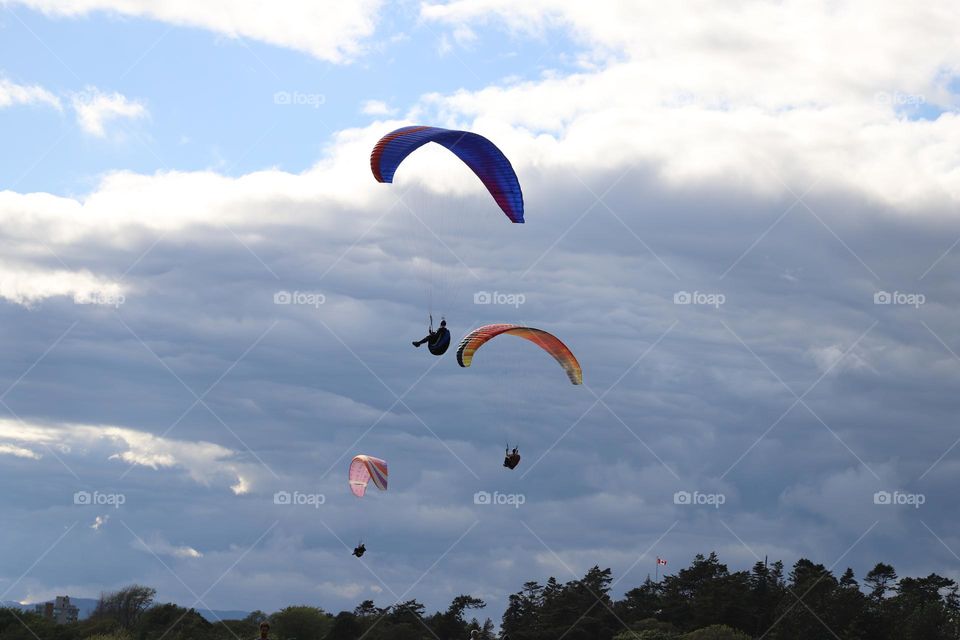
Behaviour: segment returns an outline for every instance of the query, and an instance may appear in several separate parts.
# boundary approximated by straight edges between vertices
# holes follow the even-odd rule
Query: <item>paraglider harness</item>
[[[357,547],[353,550],[352,554],[359,558],[362,557],[366,550],[364,543],[361,541]]]
[[[518,452],[518,447],[514,447],[513,451],[511,452],[507,444],[503,466],[512,470],[516,468],[521,460],[521,456]]]
[[[451,340],[451,336],[449,330],[444,326],[440,326],[435,333],[433,327],[432,313],[430,316],[430,325],[429,330],[430,338],[428,342],[428,348],[431,354],[438,356],[443,355],[449,348]],[[445,319],[441,317],[441,322],[445,324]]]

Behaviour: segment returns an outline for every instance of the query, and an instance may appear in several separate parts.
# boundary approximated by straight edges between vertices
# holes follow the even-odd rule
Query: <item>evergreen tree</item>
[[[358,640],[365,629],[354,613],[344,611],[339,613],[334,619],[333,625],[328,635],[325,640]]]
[[[957,586],[953,580],[932,574],[924,578],[903,578],[898,582],[896,595],[890,598],[887,604],[889,612],[888,618],[892,624],[890,632],[892,637],[904,640],[943,640],[956,638],[954,624],[956,611],[948,597],[955,594]]]
[[[672,623],[681,629],[689,631],[714,624],[726,624],[745,631],[751,630],[755,625],[750,612],[750,576],[745,572],[730,573],[726,565],[720,563],[715,552],[706,557],[699,553],[689,568],[680,570],[677,575],[664,576],[662,590],[662,611],[659,617]]]
[[[542,613],[544,605],[544,587],[536,582],[526,582],[520,592],[510,596],[508,606],[502,617],[502,628],[505,634],[512,640],[536,640],[541,637],[543,632]]]
[[[656,617],[662,608],[661,585],[652,581],[648,575],[641,586],[626,592],[624,599],[616,603],[615,609],[619,617],[630,626],[633,622]]]

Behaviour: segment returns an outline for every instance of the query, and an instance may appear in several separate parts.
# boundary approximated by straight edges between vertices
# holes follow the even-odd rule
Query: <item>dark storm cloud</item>
[[[5,402],[29,425],[113,425],[179,442],[170,465],[134,466],[116,456],[132,448],[118,439],[79,437],[68,427],[48,447],[27,443],[40,460],[4,456],[8,517],[21,526],[5,529],[4,543],[22,559],[4,571],[8,585],[73,526],[10,596],[69,589],[81,596],[136,580],[158,586],[161,597],[192,605],[196,597],[137,541],[141,538],[198,595],[226,573],[203,601],[213,607],[269,609],[300,601],[339,611],[367,597],[387,605],[429,571],[410,593],[436,609],[462,590],[483,594],[496,616],[524,579],[569,578],[596,563],[630,573],[621,590],[641,580],[658,554],[680,564],[696,553],[718,548],[738,567],[766,554],[790,562],[802,554],[830,563],[870,530],[845,559],[862,573],[876,560],[892,560],[903,574],[942,568],[935,556],[916,559],[903,540],[935,541],[927,527],[953,545],[949,488],[957,450],[935,464],[954,442],[957,331],[952,320],[957,260],[951,252],[927,272],[960,233],[953,221],[909,225],[841,195],[814,191],[777,222],[793,198],[763,198],[717,189],[682,195],[659,188],[641,167],[620,181],[601,204],[576,182],[547,186],[544,175],[530,178],[528,225],[506,225],[481,198],[458,198],[464,217],[482,220],[450,243],[465,264],[448,316],[456,335],[484,322],[522,322],[551,330],[573,347],[584,367],[585,388],[573,388],[553,361],[524,342],[505,340],[486,346],[469,370],[459,370],[450,355],[438,362],[408,344],[425,331],[423,288],[409,262],[418,245],[408,230],[418,223],[400,209],[359,238],[382,212],[363,214],[333,235],[298,226],[247,226],[232,232],[185,229],[161,237],[147,232],[121,249],[91,239],[70,246],[69,264],[116,278],[145,253],[123,280],[130,289],[117,310],[51,297],[31,307],[3,305]],[[391,492],[356,501],[345,488],[348,457],[359,451],[387,457],[391,466]],[[873,504],[877,490],[925,493],[921,509]],[[126,502],[117,509],[72,504],[80,490],[121,493]],[[498,466],[503,440],[521,441],[525,462],[511,475]],[[275,505],[274,491],[323,494],[320,508]],[[473,305],[476,291],[523,293],[523,306]],[[921,308],[873,303],[879,291],[923,293]],[[274,305],[279,290],[323,294],[323,305]],[[675,504],[677,491],[723,495],[720,507]],[[476,505],[477,491],[523,495],[523,505]],[[681,292],[724,296],[719,306],[674,303]],[[371,549],[368,572],[346,552],[361,536]],[[221,448],[192,467],[184,456],[205,441]],[[587,186],[601,194],[621,172],[591,175]],[[229,490],[240,475],[251,485],[244,495]],[[111,516],[98,531],[89,527],[103,513]],[[179,557],[189,547],[203,557]]]

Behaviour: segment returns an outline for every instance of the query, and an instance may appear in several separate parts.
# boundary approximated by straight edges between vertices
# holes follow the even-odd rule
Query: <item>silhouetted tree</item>
[[[888,618],[892,624],[890,632],[893,637],[904,640],[943,640],[956,638],[956,622],[957,618],[956,599],[957,584],[953,580],[932,574],[924,578],[902,578],[897,585],[896,594],[888,600]]]
[[[269,622],[273,633],[279,638],[295,638],[299,639],[324,638],[333,626],[333,619],[321,609],[314,607],[302,606],[289,606],[270,616]]]
[[[460,595],[454,599],[446,612],[433,615],[427,620],[427,624],[441,640],[453,640],[466,637],[469,632],[469,627],[463,616],[464,611],[471,609],[479,609],[487,606],[483,600],[465,595]]]
[[[615,610],[619,618],[629,625],[635,622],[656,617],[662,608],[661,595],[661,584],[652,581],[648,575],[644,582],[641,586],[626,592],[624,599],[616,603]]]
[[[327,640],[358,640],[363,633],[364,627],[354,613],[344,611],[340,613],[335,617],[333,625],[326,639]]]
[[[156,594],[156,589],[140,585],[132,585],[112,593],[102,594],[93,615],[97,617],[111,618],[117,622],[121,628],[128,629],[133,627],[143,613],[150,607]]]
[[[612,571],[594,566],[582,578],[563,583],[550,576],[546,583],[526,582],[520,591],[511,595],[500,628],[509,640],[693,640],[746,640],[751,637],[769,640],[806,640],[813,637],[840,640],[960,640],[960,588],[954,580],[933,574],[920,578],[899,578],[892,566],[880,562],[860,582],[849,567],[838,578],[827,568],[808,559],[799,559],[785,578],[783,563],[756,562],[749,571],[730,572],[714,553],[696,556],[690,565],[656,583],[648,578],[617,601],[611,598]],[[16,609],[0,609],[0,640],[247,640],[255,635],[258,623],[269,617],[272,638],[313,640],[465,640],[475,630],[482,640],[494,640],[494,624],[488,619],[482,623],[466,612],[483,608],[485,602],[470,595],[457,595],[446,609],[427,615],[425,606],[415,599],[379,609],[370,599],[334,617],[315,607],[293,606],[268,616],[257,610],[242,620],[208,622],[195,611],[170,604],[151,606],[155,591],[138,584],[103,596],[92,619],[65,625]]]
[[[165,604],[152,607],[144,612],[140,617],[132,634],[139,640],[211,640],[217,636],[215,626],[202,617],[193,609],[188,609],[172,604]]]
[[[714,624],[725,624],[741,629],[748,629],[753,621],[750,609],[751,592],[749,575],[745,572],[730,573],[726,565],[720,563],[715,553],[705,557],[699,553],[689,568],[680,570],[678,574],[664,577],[662,588],[662,612],[658,617],[672,623],[682,630],[692,630]]]
[[[541,637],[543,626],[541,618],[544,601],[544,587],[536,582],[526,582],[520,592],[510,596],[508,606],[502,618],[502,630],[512,640],[535,640]]]

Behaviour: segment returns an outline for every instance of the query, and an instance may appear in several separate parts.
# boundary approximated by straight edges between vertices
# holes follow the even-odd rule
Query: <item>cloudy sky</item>
[[[713,549],[738,570],[766,556],[789,563],[803,556],[862,575],[877,561],[893,562],[901,575],[958,574],[958,444],[960,205],[960,19],[953,2],[695,2],[691,3],[468,0],[387,3],[304,0],[183,3],[170,0],[4,0],[0,7],[0,348],[1,597],[30,602],[64,593],[88,597],[134,582],[154,585],[160,599],[197,607],[270,610],[299,602],[337,611],[369,598],[382,607],[409,596],[441,609],[459,592],[483,597],[495,619],[525,579],[573,579],[594,564],[613,568],[618,594],[644,580],[659,555],[676,568]],[[524,188],[527,225],[510,225],[472,174],[438,146],[410,157],[391,186],[373,181],[367,156],[380,135],[410,123],[469,129],[493,139],[510,157]],[[486,322],[521,322],[557,333],[581,359],[585,384],[574,388],[551,359],[525,342],[506,337],[485,347],[468,370],[409,346],[425,332],[429,310],[445,314],[456,337]],[[348,461],[356,452],[382,456],[391,464],[390,491],[356,500],[345,483]],[[505,441],[519,442],[525,459],[514,473],[499,466]],[[370,550],[361,563],[348,553],[360,538]],[[475,504],[483,491],[514,504]],[[295,304],[275,304],[280,292],[296,293]],[[474,304],[484,291],[503,304]],[[303,504],[275,504],[278,491]]]

